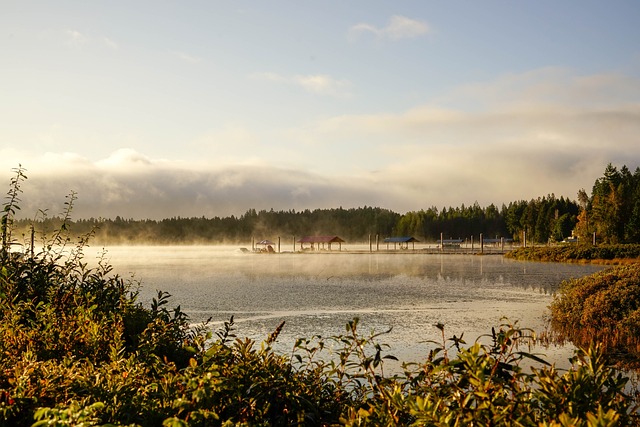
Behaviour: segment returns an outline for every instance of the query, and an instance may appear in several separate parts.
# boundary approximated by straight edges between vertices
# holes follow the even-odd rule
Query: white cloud
[[[617,73],[607,73],[591,75],[576,75],[571,69],[556,67],[547,67],[516,74],[507,74],[488,82],[477,82],[461,86],[434,101],[441,104],[455,105],[463,107],[471,105],[473,110],[480,110],[506,108],[539,108],[543,105],[556,109],[565,107],[574,108],[587,108],[626,105],[635,104],[640,97],[640,79]]]
[[[296,84],[313,93],[330,95],[335,96],[348,96],[350,84],[347,80],[337,80],[327,75],[299,75],[292,78]]]
[[[388,23],[385,27],[379,28],[371,24],[365,23],[358,23],[350,28],[349,33],[352,38],[362,33],[371,33],[375,35],[379,38],[389,39],[394,41],[409,38],[415,38],[426,34],[430,32],[430,28],[425,22],[398,15],[394,15],[390,19]]]
[[[415,20],[405,17],[396,15],[391,17],[389,24],[382,30],[384,35],[388,36],[391,40],[397,40],[405,38],[411,38],[420,36],[428,33],[429,29],[428,25],[424,22]]]
[[[89,37],[78,31],[71,29],[66,30],[67,38],[69,44],[76,47],[80,47],[86,45],[89,41]]]
[[[640,80],[620,75],[577,76],[566,70],[545,69],[467,86],[434,101],[402,112],[338,116],[270,135],[256,134],[236,124],[193,141],[203,160],[197,163],[154,159],[132,149],[122,149],[95,163],[75,154],[52,154],[34,159],[13,151],[0,152],[0,159],[21,159],[30,177],[23,199],[31,204],[24,214],[62,202],[71,188],[79,193],[77,215],[142,217],[238,215],[249,209],[298,209],[343,206],[381,206],[401,212],[431,207],[468,205],[478,201],[481,205],[509,203],[516,200],[534,198],[551,193],[574,198],[579,188],[590,188],[609,162],[634,168],[640,165],[637,136],[640,132],[640,104],[632,101],[640,91]],[[286,169],[273,166],[284,157],[296,168]],[[2,172],[18,165],[9,164]]]
[[[324,120],[297,135],[309,146],[322,147],[325,152],[334,152],[334,158],[350,161],[349,168],[353,169],[359,158],[367,159],[361,163],[386,185],[394,186],[408,200],[412,198],[421,205],[442,204],[458,206],[462,203],[500,203],[552,193],[572,197],[579,188],[590,188],[609,162],[634,168],[640,164],[637,136],[640,132],[640,104],[631,102],[640,96],[640,80],[616,75],[577,76],[566,70],[544,69],[518,75],[512,75],[484,84],[471,85],[440,98],[437,103],[418,106],[398,114],[343,115]],[[348,158],[345,154],[346,146],[354,152]]]
[[[269,72],[253,73],[249,78],[260,80],[294,85],[302,88],[311,93],[322,95],[338,97],[347,97],[351,96],[351,83],[345,79],[338,79],[326,74],[319,74],[284,76],[276,73]]]
[[[124,149],[119,149],[111,154],[108,158],[96,162],[96,166],[100,168],[118,169],[125,168],[143,167],[151,165],[152,161],[147,157],[129,148],[122,148]]]
[[[107,159],[93,163],[84,168],[75,168],[73,156],[60,156],[55,159],[59,166],[66,166],[71,173],[32,171],[25,185],[21,214],[30,217],[41,208],[53,213],[62,211],[66,194],[73,190],[79,197],[73,212],[76,218],[121,216],[139,218],[162,218],[174,216],[222,216],[243,214],[249,208],[283,210],[313,207],[360,206],[367,204],[371,205],[371,200],[387,200],[391,202],[397,199],[395,195],[379,189],[373,190],[368,182],[330,178],[307,172],[255,165],[232,165],[219,168],[186,166],[182,163],[151,159],[130,149],[123,149],[114,153]]]

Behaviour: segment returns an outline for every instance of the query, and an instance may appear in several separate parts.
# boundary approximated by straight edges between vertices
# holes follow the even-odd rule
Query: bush
[[[569,280],[562,283],[558,294],[550,305],[552,326],[561,337],[567,337],[579,345],[587,346],[594,342],[601,342],[607,351],[613,353],[628,364],[637,365],[640,358],[640,290],[640,263],[631,265],[612,267],[582,278]]]

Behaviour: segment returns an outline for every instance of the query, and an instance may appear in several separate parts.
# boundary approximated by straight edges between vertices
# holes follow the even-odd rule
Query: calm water
[[[498,256],[411,254],[300,254],[288,253],[272,255],[244,254],[235,247],[190,246],[186,247],[142,247],[107,247],[107,257],[117,273],[141,281],[141,300],[146,303],[160,290],[171,293],[171,308],[180,305],[195,323],[211,318],[214,329],[234,315],[237,335],[262,341],[284,320],[286,325],[279,339],[279,349],[289,352],[296,337],[327,336],[343,333],[346,322],[358,316],[362,332],[393,330],[380,340],[392,346],[389,352],[406,361],[420,361],[431,347],[426,340],[440,340],[440,332],[432,325],[443,322],[447,337],[463,334],[468,344],[501,323],[504,317],[537,331],[543,330],[546,308],[562,280],[587,275],[602,268],[598,266],[510,261]],[[572,353],[570,349],[548,348],[539,350],[558,363]]]

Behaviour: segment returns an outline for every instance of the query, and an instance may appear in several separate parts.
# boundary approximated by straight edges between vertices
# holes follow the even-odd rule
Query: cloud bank
[[[251,208],[283,210],[345,206],[361,206],[402,200],[390,189],[384,190],[376,189],[374,183],[367,180],[356,181],[343,178],[330,178],[311,173],[264,166],[241,165],[212,169],[198,169],[176,162],[153,160],[130,149],[117,150],[110,158],[93,163],[73,155],[49,155],[44,161],[54,161],[58,167],[57,171],[50,170],[45,174],[33,168],[27,171],[28,178],[23,187],[21,215],[25,217],[35,216],[39,209],[46,209],[50,216],[62,212],[66,196],[72,191],[78,195],[73,218],[113,218],[118,215],[125,218],[150,218],[157,219],[178,216],[187,217],[240,215]]]
[[[297,125],[270,134],[271,141],[240,126],[205,139],[191,141],[189,152],[202,153],[213,143],[225,148],[223,160],[159,159],[133,147],[116,150],[107,158],[91,160],[79,153],[51,153],[35,156],[20,148],[0,150],[0,177],[7,183],[16,158],[28,169],[21,214],[32,217],[39,209],[48,209],[50,214],[61,212],[66,194],[73,190],[79,194],[74,217],[165,218],[175,216],[217,216],[240,215],[250,208],[279,210],[369,206],[385,207],[401,213],[433,206],[440,208],[477,202],[484,206],[540,197],[552,193],[574,199],[582,187],[588,191],[610,162],[616,166],[626,165],[633,170],[640,165],[638,138],[640,129],[640,81],[621,74],[577,75],[562,69],[541,69],[517,75],[506,75],[493,81],[465,86],[399,113],[343,114]],[[282,153],[288,153],[289,164],[276,161],[284,158]]]

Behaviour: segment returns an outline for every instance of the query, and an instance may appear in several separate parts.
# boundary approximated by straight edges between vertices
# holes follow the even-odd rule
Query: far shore
[[[513,250],[515,248],[485,247],[484,248],[476,247],[446,248],[442,249],[436,246],[431,247],[394,249],[381,248],[377,249],[374,247],[370,249],[363,245],[355,249],[351,248],[311,249],[295,250],[295,251],[283,249],[279,251],[276,247],[273,251],[257,248],[252,251],[250,248],[240,247],[239,250],[248,254],[272,255],[285,254],[306,254],[319,255],[342,254],[374,254],[397,255],[415,255],[420,254],[443,255],[503,255]]]

